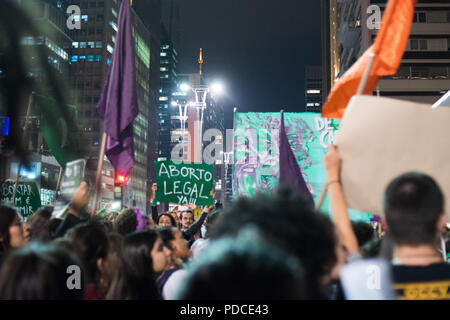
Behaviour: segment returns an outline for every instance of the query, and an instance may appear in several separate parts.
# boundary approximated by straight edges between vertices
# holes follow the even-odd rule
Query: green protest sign
[[[25,219],[32,215],[36,211],[41,207],[41,203],[40,196],[36,183],[32,182],[18,182],[15,203],[13,206],[12,201],[14,190],[14,183],[10,182],[6,182],[2,184],[2,194],[1,201],[3,204],[12,206],[16,207],[21,217]]]
[[[157,182],[156,201],[163,203],[192,204],[199,206],[213,205],[214,200],[210,195],[213,185],[213,166],[206,164],[179,163],[177,164],[171,161],[161,161],[155,163],[157,178]]]
[[[79,186],[84,179],[85,173],[86,160],[82,159],[73,161],[66,163],[66,168],[63,175],[61,185],[61,193],[63,198],[68,200],[72,198],[76,191]]]

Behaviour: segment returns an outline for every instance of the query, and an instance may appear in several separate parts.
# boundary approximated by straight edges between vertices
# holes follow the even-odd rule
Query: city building
[[[158,115],[159,103],[160,75],[160,50],[161,44],[160,35],[162,8],[162,0],[133,0],[133,6],[134,12],[139,16],[143,23],[150,32],[150,68],[149,91],[149,116],[148,120],[147,159],[147,200],[151,195],[151,185],[156,182],[156,171],[154,163],[158,158],[159,124],[159,119]],[[150,214],[150,206],[147,205],[146,213]]]
[[[313,66],[315,67],[306,67],[305,72],[305,112],[311,112],[320,113],[322,105],[322,71],[321,67]]]
[[[117,23],[121,0],[106,0],[104,1],[72,1],[72,4],[79,5],[81,9],[81,29],[71,31],[73,40],[71,47],[72,54],[70,60],[72,67],[72,77],[74,85],[77,89],[78,104],[80,108],[80,133],[85,147],[84,154],[91,159],[97,159],[103,130],[103,123],[96,114],[96,109],[110,64],[118,29]],[[157,151],[157,120],[154,116],[157,112],[159,80],[159,29],[151,30],[153,16],[148,9],[149,2],[135,1],[131,12],[136,52],[136,77],[138,96],[139,114],[133,125],[134,131],[135,164],[130,174],[128,184],[124,189],[123,206],[130,206],[134,203],[143,210],[147,210],[148,191],[152,183],[156,181],[153,163],[156,159]],[[113,191],[114,185],[106,184],[110,195]],[[114,199],[102,199],[103,204]],[[155,41],[157,45],[151,46]],[[158,79],[155,81],[155,73]]]
[[[395,75],[384,77],[379,82],[374,94],[424,103],[433,104],[450,88],[450,3],[445,0],[435,1],[419,0],[416,7],[410,36],[401,65]],[[388,1],[376,0],[349,0],[345,1],[335,0],[322,0],[323,40],[323,98],[325,99],[336,80],[346,72],[352,65],[373,42],[379,29],[382,16]]]
[[[20,175],[20,180],[35,182],[40,193],[42,205],[51,205],[56,193],[57,183],[61,167],[52,155],[43,137],[41,128],[42,124],[40,110],[36,106],[36,99],[51,99],[45,85],[47,80],[44,70],[46,68],[52,68],[66,91],[66,101],[71,104],[67,107],[73,118],[78,118],[78,108],[75,104],[72,88],[68,85],[70,76],[70,52],[67,48],[67,44],[73,41],[66,25],[67,18],[61,1],[43,0],[15,0],[17,4],[26,11],[38,30],[38,36],[29,35],[20,39],[24,54],[28,63],[28,76],[44,86],[34,93],[29,115],[26,120],[25,111],[19,125],[26,130],[28,138],[27,150],[29,155],[30,167],[21,166]],[[0,169],[0,175],[1,181],[8,179],[16,180],[19,164],[19,159],[14,158],[1,162]],[[43,49],[47,57],[47,65],[42,65],[36,57],[38,49]]]
[[[171,142],[172,120],[172,116],[177,116],[178,108],[172,104],[175,103],[182,102],[178,99],[172,100],[173,93],[177,91],[177,72],[178,54],[173,44],[165,27],[162,24],[161,29],[161,41],[160,64],[160,77],[161,81],[159,101],[159,109],[158,113],[159,117],[159,150],[158,159],[163,160],[171,160],[171,151],[173,146]]]

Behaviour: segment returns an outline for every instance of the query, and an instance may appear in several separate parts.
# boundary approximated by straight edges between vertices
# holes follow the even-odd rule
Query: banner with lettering
[[[162,203],[193,204],[200,206],[213,205],[214,201],[210,194],[213,187],[213,165],[188,163],[177,163],[170,161],[155,162],[157,181],[156,201]]]
[[[14,190],[14,183],[10,182],[4,182],[2,185],[1,203],[7,205],[15,207],[22,218],[25,219],[32,215],[36,211],[41,207],[41,201],[39,192],[36,183],[32,182],[18,182],[15,203],[13,206],[12,201]]]
[[[271,193],[277,188],[279,177],[279,136],[281,121],[281,113],[236,113],[234,115],[234,151],[233,194],[234,198],[245,196],[251,197],[258,192]],[[323,161],[329,144],[335,143],[337,130],[339,129],[340,120],[321,117],[318,113],[285,113],[285,126],[289,142],[301,169],[306,183],[313,196],[314,200],[317,201],[326,180],[326,173]],[[370,214],[351,211],[352,220],[370,221]],[[326,197],[321,211],[329,212],[329,203]]]

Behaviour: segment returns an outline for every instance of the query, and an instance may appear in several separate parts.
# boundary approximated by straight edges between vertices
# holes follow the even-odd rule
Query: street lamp
[[[181,106],[175,102],[171,102],[173,106],[178,106],[180,111],[180,119],[182,119],[182,129],[183,135],[185,128],[185,121],[187,121],[187,107],[195,107],[197,110],[197,119],[200,119],[199,124],[198,131],[198,138],[200,139],[199,146],[202,146],[202,131],[203,127],[204,111],[207,105],[206,100],[208,93],[212,92],[218,95],[222,94],[224,91],[224,86],[218,82],[214,82],[211,86],[203,85],[199,85],[191,87],[188,83],[180,83],[179,88],[184,92],[192,91],[194,94],[195,102],[191,102],[187,103],[184,107],[184,113]],[[199,159],[201,159],[202,147],[199,147],[198,153]]]
[[[183,105],[180,104],[175,101],[172,101],[171,104],[173,107],[177,107],[178,105],[179,111],[180,123],[180,127],[182,138],[183,151],[184,153],[185,137],[185,124],[187,120],[187,110],[190,105],[191,107],[193,103],[191,102],[186,103],[184,106],[184,111],[183,109]]]

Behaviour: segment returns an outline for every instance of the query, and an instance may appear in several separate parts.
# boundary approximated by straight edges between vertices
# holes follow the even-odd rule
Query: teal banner
[[[210,205],[214,204],[214,200],[210,194],[213,187],[213,165],[203,164],[181,163],[177,163],[170,161],[155,162],[157,181],[156,201],[162,203],[191,204],[202,206]]]
[[[235,198],[242,196],[250,197],[259,192],[270,193],[277,187],[279,178],[279,135],[281,123],[281,113],[234,113],[234,160],[233,183],[233,194]],[[339,128],[340,120],[321,117],[319,113],[284,113],[285,119],[285,125],[289,142],[301,169],[306,183],[316,202],[326,181],[326,173],[323,161],[329,144],[336,143],[336,134]],[[371,215],[351,210],[350,215],[353,220],[361,220],[369,222]],[[329,202],[326,197],[321,211],[329,213]]]

